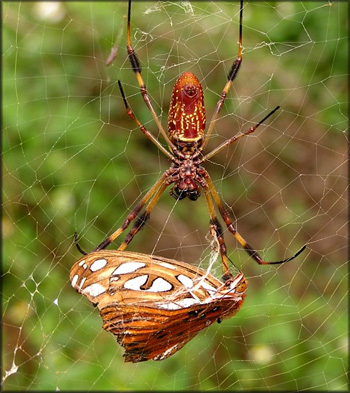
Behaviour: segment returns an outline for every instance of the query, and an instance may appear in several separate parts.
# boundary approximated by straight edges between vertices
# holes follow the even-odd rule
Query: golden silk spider
[[[173,197],[179,200],[187,197],[191,200],[197,200],[203,189],[207,204],[210,218],[210,225],[214,230],[218,243],[223,266],[223,280],[229,280],[233,277],[228,267],[228,257],[222,229],[215,211],[216,206],[228,230],[251,257],[259,264],[280,264],[290,261],[298,256],[307,246],[303,246],[295,255],[283,260],[273,262],[263,260],[258,254],[237,231],[228,211],[225,207],[208,173],[202,164],[242,137],[251,134],[266,120],[278,110],[279,106],[275,108],[256,124],[245,131],[237,133],[208,153],[203,153],[212,133],[222,107],[233,81],[236,77],[242,62],[242,38],[243,0],[240,5],[239,40],[237,58],[233,63],[211,119],[207,132],[205,132],[206,119],[202,86],[196,76],[190,72],[185,72],[180,75],[173,88],[168,119],[168,133],[166,133],[151,103],[146,86],[142,77],[140,63],[131,42],[131,0],[129,0],[128,7],[127,32],[127,51],[132,68],[136,76],[142,97],[169,149],[169,152],[138,119],[129,105],[126,98],[121,82],[117,80],[127,114],[138,126],[142,133],[156,145],[171,162],[171,166],[155,183],[128,215],[122,225],[92,251],[94,252],[103,250],[122,234],[135,219],[134,225],[118,248],[119,251],[123,251],[149,219],[152,210],[167,187],[173,184],[170,193]],[[76,241],[77,246],[82,253],[86,254],[80,247]]]

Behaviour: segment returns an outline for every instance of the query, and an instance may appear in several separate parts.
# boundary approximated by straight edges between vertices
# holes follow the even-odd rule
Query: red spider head
[[[204,135],[206,118],[205,113],[203,91],[201,84],[195,75],[190,72],[185,72],[180,75],[174,86],[169,110],[168,125],[168,131],[170,140],[177,146],[183,147],[186,146],[188,151],[189,145],[193,145],[197,141],[197,147],[201,145],[202,139]]]

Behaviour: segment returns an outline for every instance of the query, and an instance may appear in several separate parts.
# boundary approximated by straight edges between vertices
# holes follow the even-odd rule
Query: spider
[[[242,38],[243,0],[240,4],[240,12],[238,54],[228,74],[226,82],[211,119],[207,132],[205,134],[206,117],[204,105],[203,89],[197,77],[192,72],[185,72],[180,75],[173,88],[168,119],[168,135],[165,131],[159,120],[150,100],[146,86],[142,77],[140,63],[131,42],[131,31],[130,27],[131,13],[131,0],[129,0],[128,7],[127,36],[127,51],[131,66],[136,76],[143,99],[150,111],[154,120],[168,147],[169,152],[138,119],[129,105],[121,83],[118,79],[118,84],[127,114],[138,126],[142,133],[155,144],[158,148],[171,161],[171,165],[156,182],[128,215],[121,227],[96,247],[93,251],[103,250],[124,232],[135,219],[134,225],[117,250],[124,250],[150,217],[150,213],[165,190],[169,185],[173,185],[169,194],[178,200],[186,198],[195,201],[199,198],[203,189],[206,200],[210,218],[210,226],[214,231],[219,244],[219,248],[223,266],[223,278],[227,280],[233,277],[228,268],[229,260],[223,234],[223,230],[215,212],[215,203],[228,230],[251,257],[259,264],[280,264],[296,258],[307,246],[303,246],[294,256],[277,262],[264,261],[236,230],[229,213],[225,207],[208,173],[202,164],[239,139],[254,132],[260,125],[278,110],[279,106],[275,108],[254,126],[243,132],[239,132],[219,145],[207,154],[202,154],[212,133],[219,114],[231,86],[239,71],[242,61]],[[79,250],[83,252],[77,243]]]

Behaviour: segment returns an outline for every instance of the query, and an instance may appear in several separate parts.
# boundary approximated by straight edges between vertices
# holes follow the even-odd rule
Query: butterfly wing
[[[151,306],[135,306],[119,304],[112,304],[100,310],[103,321],[103,328],[117,336],[117,342],[125,348],[125,361],[138,362],[151,359],[156,360],[163,360],[177,352],[181,348],[203,329],[209,326],[214,322],[219,320],[227,314],[231,316],[237,312],[243,302],[243,298],[239,301],[234,303],[230,300],[209,302],[206,304],[200,304],[187,308],[183,308],[176,310],[166,310]]]
[[[245,296],[246,282],[242,274],[235,277],[231,283],[223,283],[203,270],[182,262],[144,254],[122,251],[98,251],[87,255],[73,265],[70,275],[72,286],[100,309],[104,329],[116,335],[118,341],[125,349],[125,361],[137,362],[151,359],[162,360],[177,352],[201,330],[217,320],[234,315],[240,308]]]

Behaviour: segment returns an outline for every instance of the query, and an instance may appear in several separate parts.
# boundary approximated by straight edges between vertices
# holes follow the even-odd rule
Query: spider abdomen
[[[195,75],[190,72],[183,72],[177,80],[174,86],[169,110],[168,125],[168,131],[170,140],[177,146],[182,145],[181,142],[189,143],[193,143],[197,142],[200,146],[205,130],[206,117],[205,112],[203,90],[201,84]]]

